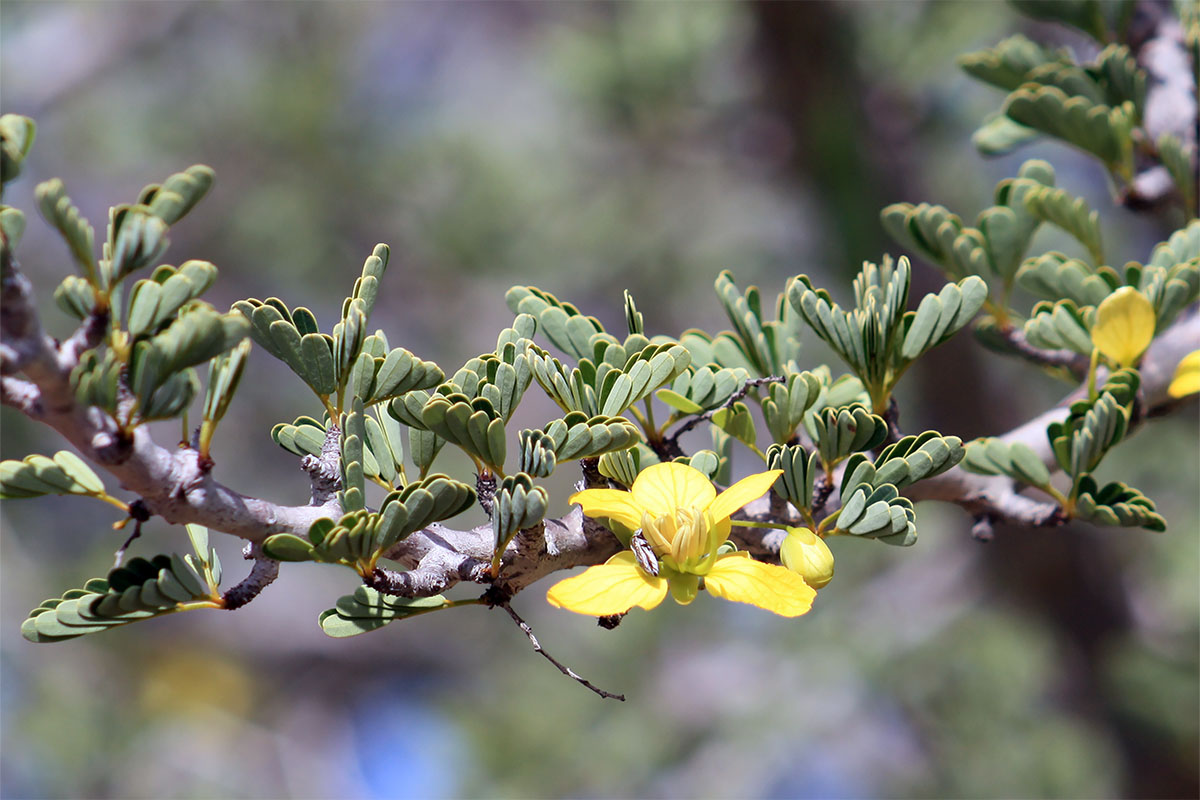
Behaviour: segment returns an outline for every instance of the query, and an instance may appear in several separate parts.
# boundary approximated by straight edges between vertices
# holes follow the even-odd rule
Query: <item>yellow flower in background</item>
[[[1174,398],[1181,398],[1190,394],[1200,392],[1200,350],[1196,350],[1184,357],[1178,365],[1171,383],[1168,388],[1168,394]]]
[[[1141,356],[1153,339],[1156,323],[1156,316],[1153,305],[1145,296],[1132,287],[1126,285],[1107,297],[1099,304],[1091,333],[1093,345],[1108,359],[1119,367],[1133,366]]]
[[[672,462],[651,465],[639,474],[629,492],[609,489],[588,489],[570,497],[588,516],[613,519],[632,530],[640,530],[661,563],[657,576],[645,571],[632,551],[621,552],[602,565],[591,567],[581,574],[558,582],[546,593],[550,604],[590,616],[620,615],[635,607],[650,609],[661,603],[669,590],[679,604],[689,604],[701,589],[731,601],[748,603],[789,618],[809,611],[816,592],[797,574],[779,566],[753,560],[745,553],[717,553],[731,529],[731,514],[767,492],[782,471],[773,470],[749,476],[718,495],[711,482],[698,469]]]
[[[780,548],[780,555],[783,565],[800,576],[814,589],[821,589],[830,582],[834,574],[834,557],[825,541],[808,528],[791,528]]]

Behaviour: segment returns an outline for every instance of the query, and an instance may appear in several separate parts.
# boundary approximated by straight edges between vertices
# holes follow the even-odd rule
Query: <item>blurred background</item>
[[[50,294],[69,268],[66,250],[33,212],[33,186],[56,175],[100,232],[109,207],[196,161],[216,168],[215,190],[173,232],[167,260],[210,259],[223,275],[207,298],[220,308],[249,295],[310,306],[327,329],[375,242],[389,242],[393,259],[372,322],[401,345],[453,372],[511,321],[502,293],[513,283],[538,285],[620,329],[623,289],[631,290],[652,334],[728,327],[711,285],[721,268],[773,296],[802,271],[844,301],[861,262],[899,251],[878,226],[878,211],[891,201],[941,202],[971,220],[1027,156],[1051,159],[1064,185],[1100,209],[1114,261],[1143,260],[1176,221],[1113,209],[1099,169],[1067,149],[1045,144],[993,161],[976,155],[969,134],[1002,97],[962,75],[953,58],[1017,31],[1084,49],[1067,31],[1034,25],[999,2],[756,3],[4,2],[0,43],[2,110],[33,116],[40,127],[28,169],[5,198],[31,215],[19,257],[38,287],[51,332],[70,333]],[[970,519],[955,507],[922,504],[915,548],[833,540],[838,573],[810,615],[792,622],[712,599],[630,615],[614,632],[545,604],[541,585],[515,599],[551,653],[628,703],[603,702],[540,660],[508,619],[474,606],[425,616],[346,641],[325,638],[316,617],[356,584],[348,570],[287,566],[276,585],[239,613],[197,612],[60,644],[35,646],[20,638],[19,623],[38,602],[107,572],[119,541],[106,506],[74,498],[4,503],[0,605],[1,795],[12,798],[869,797],[1195,797],[1200,706],[1196,406],[1139,432],[1101,472],[1143,488],[1170,522],[1167,534],[1115,529],[999,530],[990,545],[970,540]],[[981,350],[965,333],[918,364],[900,386],[904,426],[969,437],[1002,432],[1058,400],[1070,387]],[[307,501],[307,480],[268,436],[271,425],[317,410],[307,388],[261,351],[214,443],[218,478],[242,491],[293,504]],[[57,450],[61,443],[3,409],[2,457]],[[133,551],[145,555],[188,547],[184,535],[154,522]],[[245,574],[237,542],[216,536],[230,584]],[[518,422],[541,425],[552,408],[533,387]],[[914,293],[940,287],[942,276],[919,264]],[[811,336],[804,366],[832,362]],[[1044,231],[1034,248],[1072,247]]]

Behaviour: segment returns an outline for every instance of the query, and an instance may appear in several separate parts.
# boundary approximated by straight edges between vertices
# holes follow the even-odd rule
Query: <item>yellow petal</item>
[[[785,617],[795,617],[809,612],[816,593],[799,575],[782,567],[753,560],[744,553],[722,555],[705,578],[705,586],[711,594],[733,601],[751,604]]]
[[[611,489],[589,489],[574,494],[569,499],[569,503],[578,503],[586,515],[595,518],[610,518],[619,522],[632,530],[636,530],[642,527],[642,509],[629,492]]]
[[[781,474],[783,470],[771,470],[761,473],[751,475],[737,482],[716,497],[708,509],[715,520],[727,519],[735,512],[750,502],[760,497],[767,492]]]
[[[1156,322],[1154,307],[1145,296],[1132,287],[1127,286],[1121,288],[1103,300],[1098,306],[1091,336],[1094,346],[1111,361],[1122,367],[1134,365],[1153,339]]]
[[[603,565],[590,567],[579,575],[559,581],[547,591],[547,600],[551,605],[590,616],[598,617],[625,613],[635,606],[649,610],[660,604],[667,594],[667,581],[661,577],[651,577],[638,568],[631,551],[623,551]]]
[[[1168,389],[1168,393],[1171,397],[1180,398],[1200,391],[1200,350],[1196,350],[1184,357],[1178,365],[1171,383]]]
[[[669,589],[674,600],[681,605],[689,605],[699,593],[699,576],[687,573],[675,573],[668,579]]]
[[[820,589],[829,583],[834,574],[834,558],[826,542],[807,528],[790,528],[789,533],[780,546],[780,557],[785,567],[799,575],[814,589]]]
[[[693,467],[673,462],[665,462],[649,466],[638,475],[631,490],[634,500],[655,517],[669,515],[673,516],[676,508],[694,508],[700,512],[711,503],[716,495],[715,488],[705,475]]]

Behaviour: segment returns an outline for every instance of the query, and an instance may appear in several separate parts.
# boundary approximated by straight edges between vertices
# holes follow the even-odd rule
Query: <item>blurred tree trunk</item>
[[[825,214],[824,229],[830,231],[832,257],[844,264],[847,281],[864,257],[874,261],[897,245],[885,236],[878,221],[879,210],[891,202],[924,200],[920,168],[885,113],[869,108],[868,97],[886,98],[899,89],[889,84],[883,93],[871,81],[887,82],[886,76],[869,78],[858,73],[852,9],[847,4],[757,1],[754,5],[758,57],[769,107],[780,115],[795,140],[790,173],[801,191],[810,191]],[[1120,717],[1117,699],[1103,679],[1106,647],[1129,636],[1133,629],[1128,599],[1116,572],[1120,569],[1109,538],[1080,530],[1024,531],[999,529],[982,562],[982,577],[1051,630],[1060,646],[1069,708],[1110,738],[1121,754],[1126,797],[1195,797],[1200,783],[1196,760],[1156,742]],[[999,403],[988,389],[981,349],[964,334],[926,356],[908,380],[917,384],[923,408],[908,410],[908,416],[937,421],[938,429],[967,438],[1004,431],[1022,422],[1012,404]],[[941,275],[928,266],[914,270],[912,293],[915,298],[941,287]],[[945,375],[954,375],[954,392],[946,392]],[[964,541],[970,522],[963,518]]]

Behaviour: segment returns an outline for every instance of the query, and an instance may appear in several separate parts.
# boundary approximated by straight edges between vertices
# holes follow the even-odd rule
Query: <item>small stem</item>
[[[110,504],[118,508],[127,513],[131,511],[130,505],[106,493],[102,492],[90,496]]]
[[[646,429],[648,434],[652,433],[655,438],[659,438],[660,432],[657,427],[653,410],[651,397],[647,397],[644,401],[646,412],[645,416],[646,424]]]
[[[551,656],[540,644],[528,623],[524,620],[511,608],[507,600],[500,603],[496,603],[495,606],[503,609],[518,626],[526,636],[533,647],[534,651],[548,660],[563,674],[573,679],[602,698],[615,699],[622,702],[626,699],[624,695],[611,693],[597,687]]]
[[[1100,352],[1098,348],[1093,348],[1090,359],[1087,379],[1089,400],[1093,402],[1097,399],[1096,378],[1097,369]]]
[[[786,524],[755,521],[740,519],[733,519],[731,522],[733,526],[783,530],[788,530],[791,526]]]

